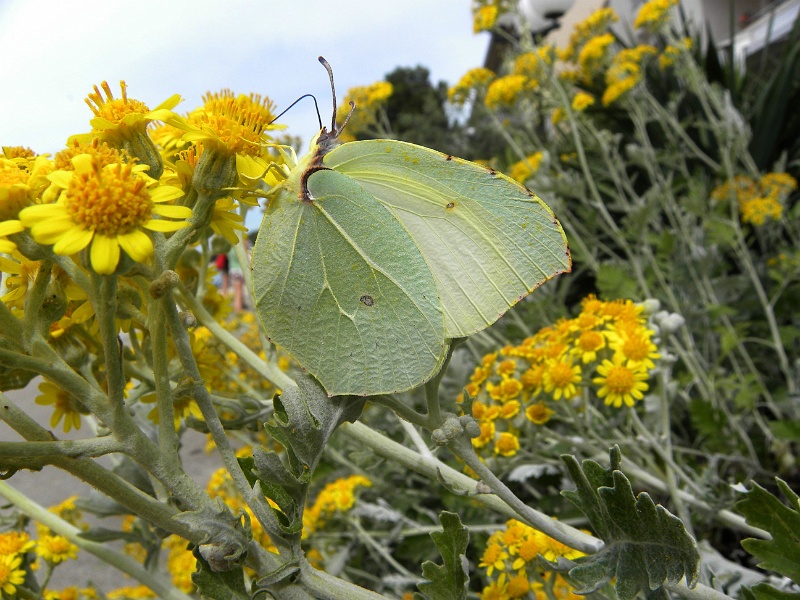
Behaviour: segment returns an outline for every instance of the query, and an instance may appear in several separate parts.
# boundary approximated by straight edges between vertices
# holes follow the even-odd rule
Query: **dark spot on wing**
[[[446,208],[449,209],[453,209],[455,206],[456,205],[455,202],[451,201],[447,203]]]
[[[445,159],[447,160],[445,161],[452,161],[454,157],[451,155],[446,155]]]
[[[370,307],[374,305],[374,300],[372,296],[368,295],[364,295],[360,297],[360,302],[366,306]]]

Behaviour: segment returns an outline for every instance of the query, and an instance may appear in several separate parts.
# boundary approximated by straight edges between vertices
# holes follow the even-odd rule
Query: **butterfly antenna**
[[[276,121],[302,100],[308,97],[312,98],[315,105],[315,108],[318,119],[320,130],[322,127],[322,123],[319,109],[316,98],[313,94],[304,94],[297,99],[293,102],[285,109],[268,123],[269,126]]]
[[[331,86],[332,97],[333,103],[333,110],[331,126],[331,132],[337,131],[336,124],[337,104],[335,88],[333,75],[331,66],[324,57],[320,56],[319,55],[318,59],[328,73]]]

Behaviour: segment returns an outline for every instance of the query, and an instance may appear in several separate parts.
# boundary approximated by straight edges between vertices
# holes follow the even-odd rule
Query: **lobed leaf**
[[[430,534],[443,559],[443,565],[438,565],[429,560],[422,564],[423,576],[429,581],[418,584],[418,588],[421,593],[415,594],[415,598],[423,598],[427,600],[462,600],[466,598],[469,575],[468,561],[465,555],[469,539],[468,529],[461,522],[457,514],[444,511],[439,516],[444,530],[435,532]]]
[[[615,589],[620,600],[631,600],[641,591],[649,598],[668,598],[663,583],[676,583],[684,577],[690,587],[695,585],[700,557],[694,539],[689,535],[681,521],[660,505],[656,505],[648,494],[644,492],[634,496],[629,480],[618,468],[621,457],[617,446],[611,450],[611,469],[605,469],[595,462],[588,460],[579,465],[574,456],[561,456],[578,490],[561,492],[586,515],[594,529],[606,545],[600,553],[577,560],[578,564],[569,571],[570,577],[580,584],[575,592],[583,594],[592,593],[616,577]]]
[[[775,496],[753,481],[751,490],[745,493],[745,497],[734,504],[735,510],[744,516],[748,524],[766,530],[773,538],[769,540],[761,540],[749,538],[742,541],[743,548],[760,561],[757,566],[776,572],[790,579],[800,585],[800,497],[790,489],[783,480],[776,478],[777,485],[790,506],[785,505]]]

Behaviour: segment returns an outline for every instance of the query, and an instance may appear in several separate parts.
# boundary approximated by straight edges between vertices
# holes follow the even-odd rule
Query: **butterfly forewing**
[[[570,269],[570,259],[565,235],[553,213],[540,199],[512,180],[485,167],[412,144],[388,140],[370,140],[340,145],[325,156],[324,164],[358,183],[399,221],[421,253],[435,281],[445,317],[445,333],[448,338],[469,336],[491,324],[510,307],[546,280]]]
[[[395,217],[353,180],[333,171],[325,170],[313,173],[307,180],[312,201],[300,201],[294,190],[283,193],[272,204],[264,218],[254,250],[254,288],[256,304],[265,331],[273,342],[283,347],[323,384],[328,394],[382,394],[410,389],[429,379],[439,370],[446,352],[442,308],[432,276],[418,248]]]

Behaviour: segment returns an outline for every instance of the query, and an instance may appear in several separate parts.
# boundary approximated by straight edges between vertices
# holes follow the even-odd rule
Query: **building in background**
[[[695,32],[704,38],[709,32],[721,55],[721,60],[726,60],[732,46],[735,61],[741,68],[760,62],[765,49],[778,50],[787,42],[800,11],[800,0],[681,0],[683,11]],[[645,0],[518,0],[519,12],[536,37],[543,38],[560,48],[566,47],[575,25],[601,7],[610,6],[621,18],[614,30],[623,40],[631,34],[633,21]],[[500,31],[492,34],[484,66],[496,71],[502,62],[502,57],[509,44],[508,37],[517,35],[518,19],[506,14],[498,23]],[[782,56],[782,52],[769,52],[776,57]]]

